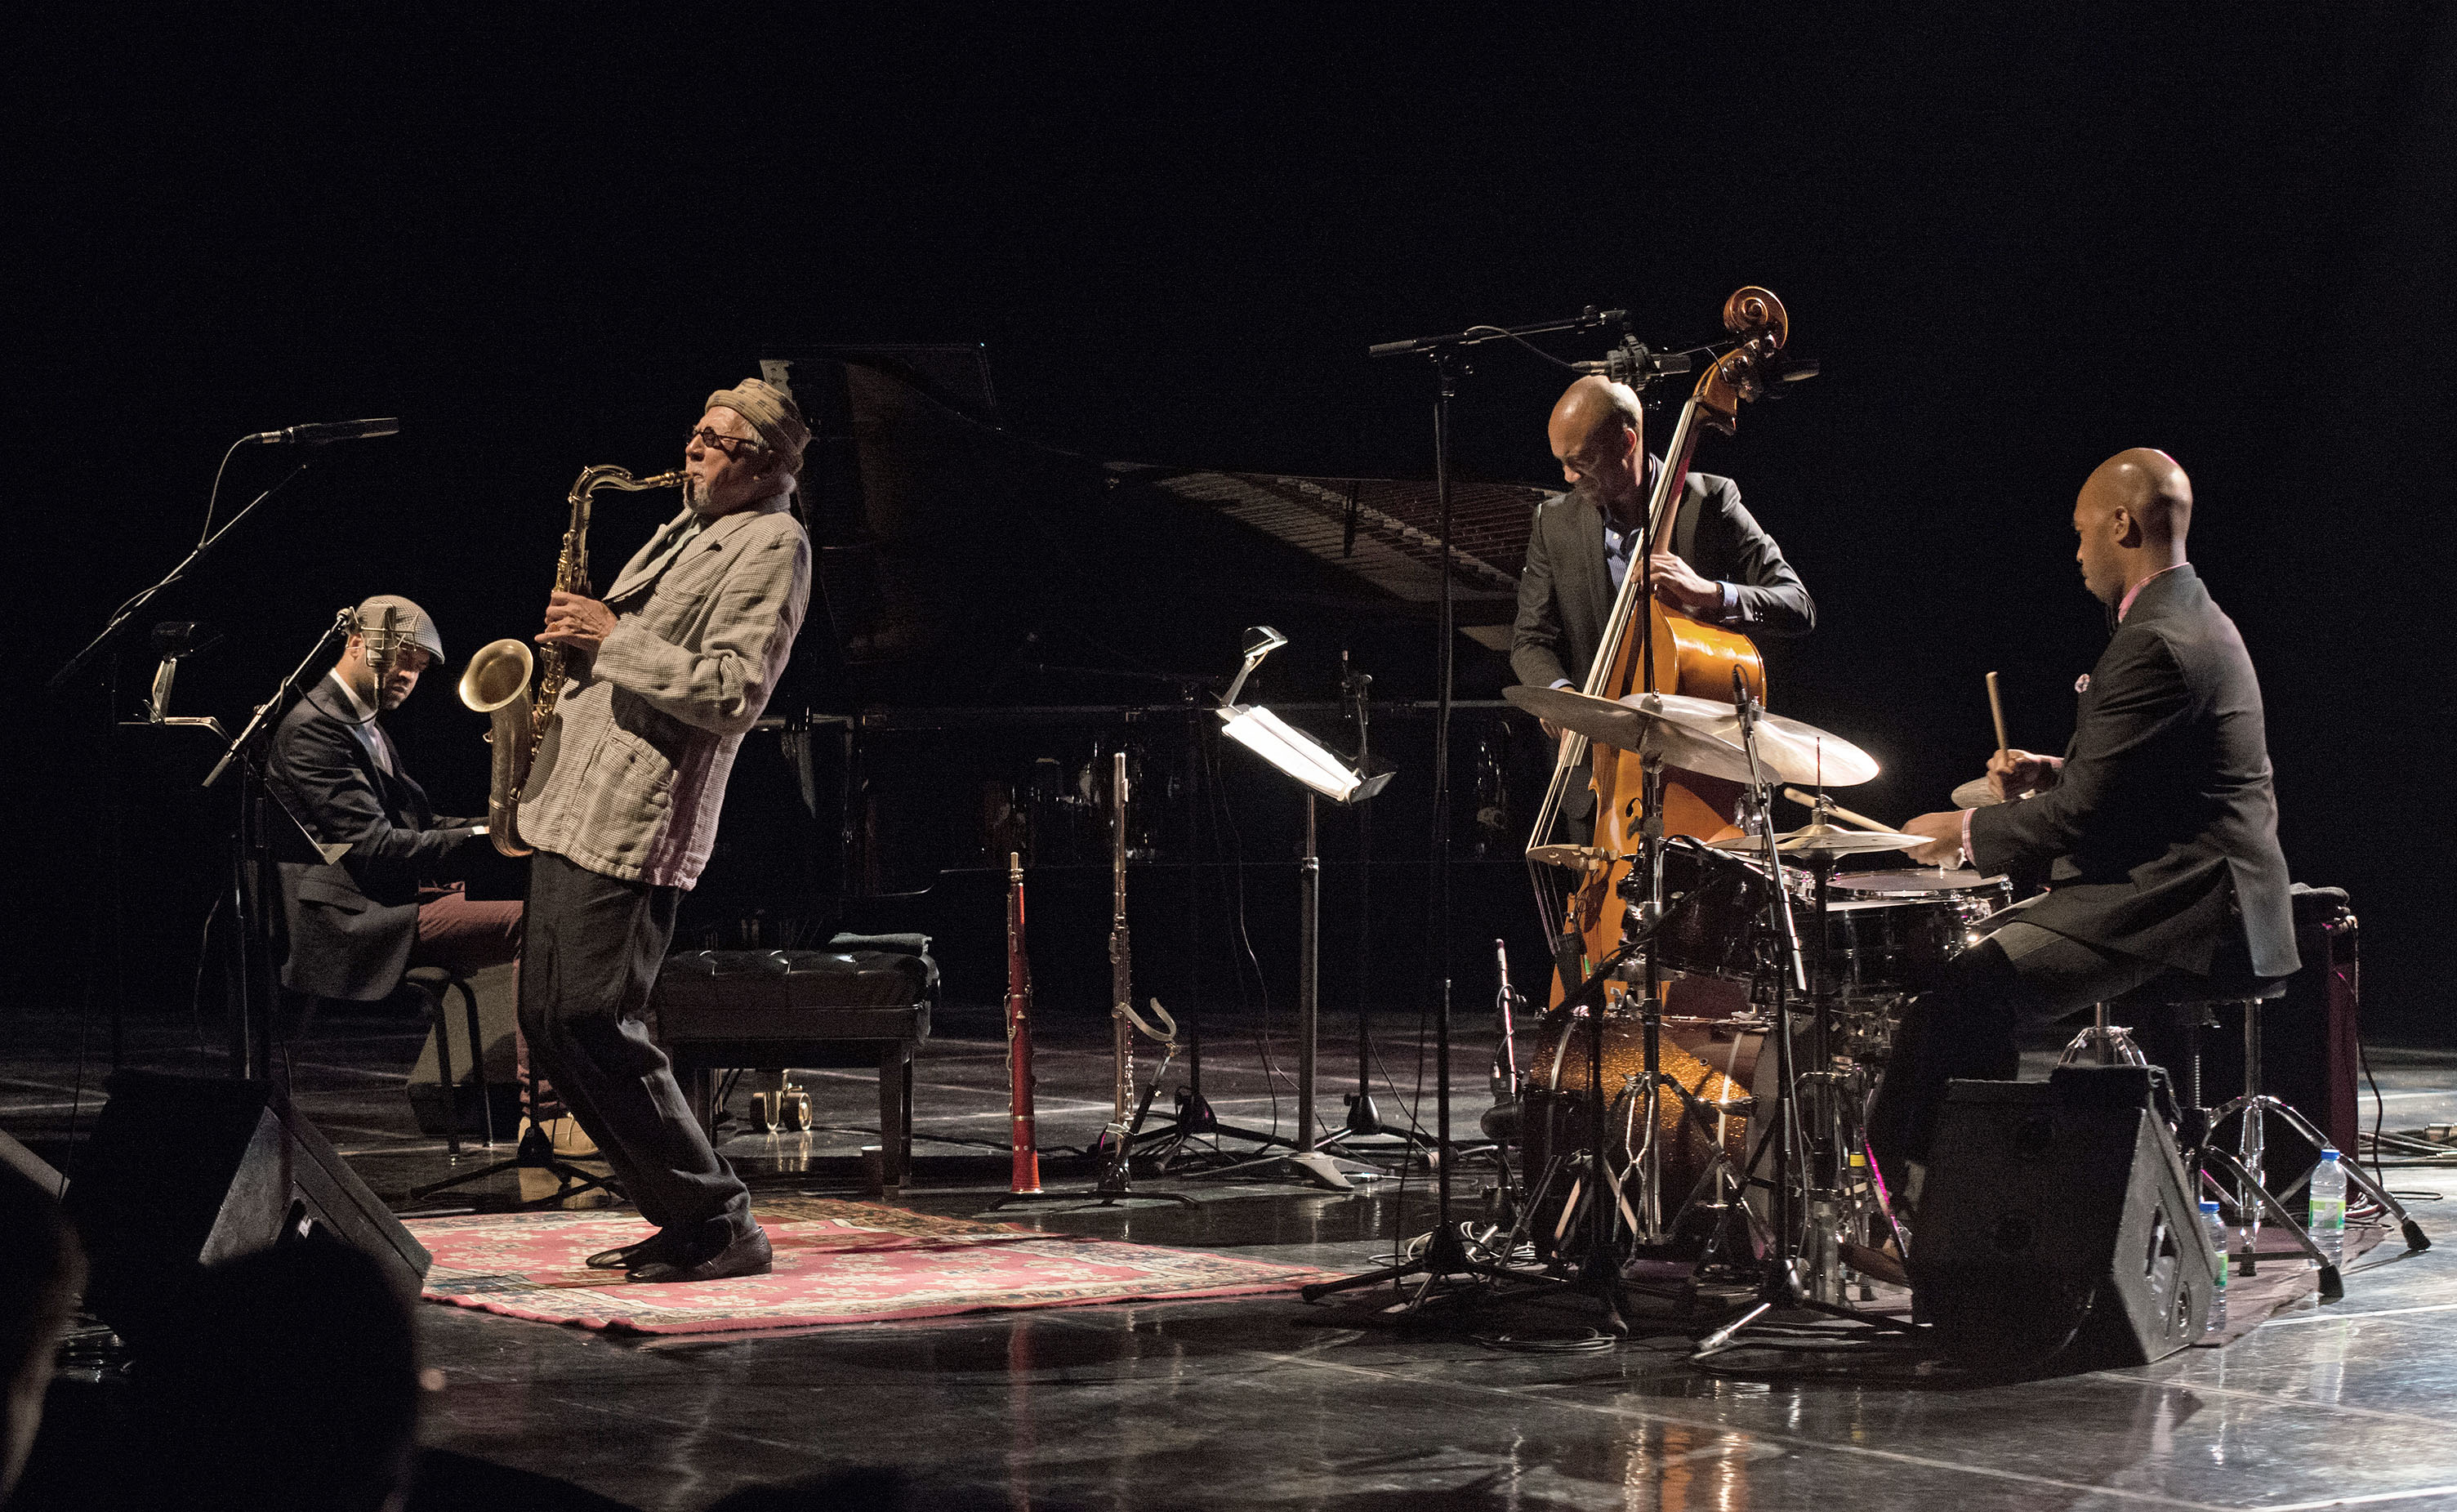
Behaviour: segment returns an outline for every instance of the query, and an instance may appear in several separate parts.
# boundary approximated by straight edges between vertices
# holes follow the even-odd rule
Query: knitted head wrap
[[[798,474],[810,432],[797,406],[786,391],[761,379],[752,378],[732,388],[715,391],[709,396],[705,408],[731,408],[752,425],[766,447],[779,456],[787,472]]]

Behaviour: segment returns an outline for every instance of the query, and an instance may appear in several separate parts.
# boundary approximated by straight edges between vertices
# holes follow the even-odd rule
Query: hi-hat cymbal
[[[1560,865],[1574,869],[1582,870],[1602,864],[1609,859],[1598,847],[1573,844],[1547,844],[1531,848],[1526,854],[1528,860]]]
[[[1750,781],[1750,766],[1742,747],[1739,715],[1727,702],[1666,694],[1634,694],[1618,701],[1568,690],[1517,686],[1503,690],[1509,702],[1557,725],[1609,747],[1660,756],[1667,765],[1736,781]],[[1868,782],[1879,773],[1878,763],[1854,744],[1800,721],[1762,713],[1755,721],[1758,758],[1768,779],[1833,787]]]
[[[1777,850],[1783,855],[1843,855],[1912,848],[1929,842],[1922,837],[1904,833],[1849,829],[1831,825],[1813,824],[1799,830],[1777,835]],[[1764,853],[1764,839],[1743,835],[1712,842],[1716,848],[1746,856]]]

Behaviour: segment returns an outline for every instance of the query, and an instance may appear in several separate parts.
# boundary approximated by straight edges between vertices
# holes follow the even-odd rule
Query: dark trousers
[[[2109,952],[2025,922],[2013,922],[1996,928],[1984,942],[1953,959],[1944,984],[1913,999],[1899,1027],[1868,1120],[1868,1139],[1890,1191],[1904,1191],[1905,1163],[1928,1161],[1940,1109],[1951,1079],[2014,1081],[2019,1066],[2017,1033],[2131,990],[2166,973],[2160,963]]]
[[[679,889],[614,880],[541,851],[531,860],[522,963],[520,1019],[531,1057],[610,1164],[621,1186],[645,1217],[661,1228],[692,1228],[719,1221],[740,1228],[750,1223],[747,1189],[712,1147],[689,1108],[667,1057],[650,1036],[642,1018],[674,926]]]
[[[458,886],[421,889],[416,924],[418,936],[409,958],[409,965],[444,965],[465,977],[490,966],[517,961],[521,950],[523,903],[506,900],[472,901]]]

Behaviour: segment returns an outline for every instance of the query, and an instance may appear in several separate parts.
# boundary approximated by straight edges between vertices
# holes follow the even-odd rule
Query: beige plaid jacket
[[[726,782],[741,738],[759,717],[785,666],[806,609],[813,563],[809,539],[780,493],[715,520],[660,570],[659,550],[679,519],[632,557],[605,597],[620,617],[590,666],[568,683],[538,748],[519,813],[523,838],[532,846],[606,876],[688,889],[695,883],[711,854]]]

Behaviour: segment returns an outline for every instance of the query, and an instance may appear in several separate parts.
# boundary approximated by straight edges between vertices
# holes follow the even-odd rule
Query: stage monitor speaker
[[[2156,1100],[2151,1067],[2059,1067],[2048,1083],[1954,1082],[1941,1114],[1911,1246],[1910,1269],[1918,1300],[1948,1354],[2026,1367],[2050,1361],[2078,1369],[2154,1361],[2196,1342],[2206,1319],[2218,1264],[2199,1220],[2194,1187]]]
[[[375,1257],[414,1295],[432,1259],[320,1134],[268,1083],[122,1070],[106,1083],[110,1096],[75,1163],[64,1205],[85,1242],[91,1265],[86,1308],[140,1348],[203,1266],[320,1231]]]

